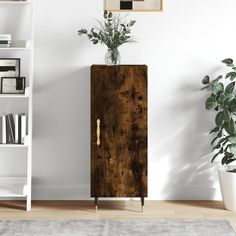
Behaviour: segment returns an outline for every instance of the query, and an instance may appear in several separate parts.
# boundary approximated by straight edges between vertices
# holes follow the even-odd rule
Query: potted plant
[[[207,110],[214,110],[216,114],[215,119],[215,127],[211,129],[210,134],[215,134],[211,144],[213,147],[214,156],[213,156],[211,161],[213,162],[218,158],[221,162],[222,166],[218,171],[222,195],[224,201],[224,205],[226,209],[236,211],[236,166],[233,165],[233,163],[236,159],[236,126],[235,122],[236,118],[236,97],[234,92],[235,86],[236,72],[236,68],[232,59],[228,58],[222,61],[230,70],[227,74],[221,75],[211,81],[210,77],[208,75],[203,78],[202,83],[205,86],[201,89],[207,89],[210,93],[210,97],[206,101],[205,105]]]
[[[127,22],[124,17],[123,19],[118,15],[114,14],[111,12],[105,11],[103,16],[104,18],[103,22],[99,21],[98,20],[99,26],[98,28],[92,28],[91,30],[83,29],[79,30],[78,32],[79,36],[86,35],[91,42],[95,45],[99,43],[104,44],[106,45],[108,49],[106,54],[105,57],[105,61],[107,65],[118,65],[120,62],[120,54],[118,48],[122,45],[131,42],[135,42],[131,36],[131,27],[133,27],[136,21],[132,20],[131,20]]]

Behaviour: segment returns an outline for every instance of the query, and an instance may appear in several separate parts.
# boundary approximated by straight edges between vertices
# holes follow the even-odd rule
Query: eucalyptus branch
[[[104,44],[110,49],[114,50],[118,48],[120,46],[127,43],[134,42],[134,40],[131,40],[131,28],[134,26],[135,22],[134,20],[127,21],[123,20],[127,17],[126,16],[121,18],[120,15],[116,15],[111,12],[104,11],[104,17],[103,22],[96,20],[98,22],[99,26],[100,27],[92,28],[91,30],[81,29],[77,32],[80,36],[85,35],[87,35],[88,39],[94,44]]]

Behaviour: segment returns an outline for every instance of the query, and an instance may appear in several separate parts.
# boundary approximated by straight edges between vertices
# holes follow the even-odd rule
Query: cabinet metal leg
[[[144,212],[144,197],[141,197],[141,205],[142,209],[141,210],[143,214]]]
[[[95,212],[97,212],[98,208],[98,197],[95,197]]]

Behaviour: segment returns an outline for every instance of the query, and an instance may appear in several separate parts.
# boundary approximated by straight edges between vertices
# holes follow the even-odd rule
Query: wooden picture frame
[[[20,58],[0,58],[0,78],[3,77],[20,77]]]
[[[25,94],[26,80],[26,78],[24,77],[2,77],[1,80],[1,94]]]
[[[104,10],[115,12],[162,12],[163,10],[163,0],[104,0]]]

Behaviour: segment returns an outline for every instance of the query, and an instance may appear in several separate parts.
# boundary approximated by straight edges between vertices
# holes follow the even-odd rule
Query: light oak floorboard
[[[224,219],[228,220],[236,232],[236,212],[228,211],[224,209],[222,202],[218,201],[146,201],[145,204],[144,213],[141,213],[141,206],[139,201],[121,201],[99,201],[98,211],[95,212],[93,201],[33,201],[32,205],[32,209],[29,213],[25,211],[25,201],[0,201],[0,220],[20,220],[24,219],[29,220],[58,220],[81,219],[87,219],[96,220],[100,219],[105,220],[147,220],[170,219],[172,220],[177,219]]]

